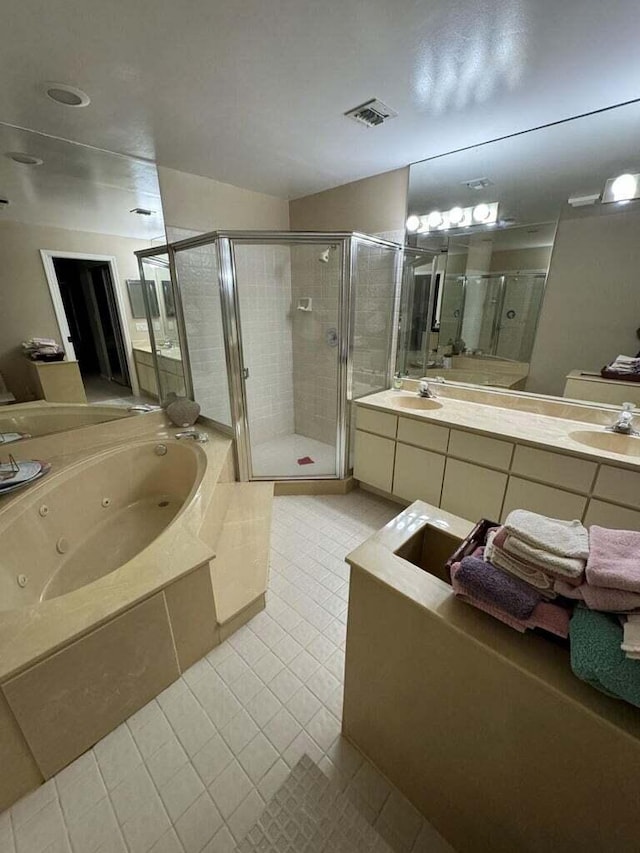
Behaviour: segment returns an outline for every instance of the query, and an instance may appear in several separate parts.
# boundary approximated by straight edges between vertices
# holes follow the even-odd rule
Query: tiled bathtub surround
[[[360,492],[338,497],[279,497],[274,500],[271,583],[266,610],[186,672],[179,680],[67,768],[0,817],[0,853],[114,853],[182,853],[231,853],[305,751],[347,794],[395,851],[442,853],[451,849],[377,770],[339,736],[348,586],[345,554],[397,513],[397,507]]]

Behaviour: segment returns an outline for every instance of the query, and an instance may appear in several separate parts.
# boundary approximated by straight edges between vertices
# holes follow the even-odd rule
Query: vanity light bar
[[[407,231],[411,233],[425,233],[465,228],[476,225],[491,225],[497,221],[499,202],[481,203],[464,208],[456,206],[447,211],[434,210],[425,215],[411,214],[406,221]]]
[[[626,173],[610,179],[606,183],[602,198],[602,203],[625,202],[640,198],[640,173]]]

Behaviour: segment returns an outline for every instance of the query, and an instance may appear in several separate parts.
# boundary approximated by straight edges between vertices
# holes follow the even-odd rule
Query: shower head
[[[334,245],[329,246],[319,255],[318,260],[323,264],[329,263],[330,257],[330,252],[337,247]]]

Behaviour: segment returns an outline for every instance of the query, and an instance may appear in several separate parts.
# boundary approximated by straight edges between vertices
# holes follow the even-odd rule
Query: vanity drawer
[[[504,504],[502,516],[503,521],[511,510],[518,509],[525,509],[548,516],[570,520],[582,518],[587,502],[587,498],[553,487],[530,482],[516,477],[510,477]]]
[[[605,465],[601,465],[594,489],[594,495],[635,507],[640,507],[640,472]]]
[[[449,439],[449,429],[444,427],[433,424],[418,421],[410,418],[400,417],[398,423],[398,429],[397,436],[398,440],[434,451],[446,453]]]
[[[617,529],[640,530],[640,511],[620,507],[600,500],[592,499],[589,504],[584,523],[588,527],[593,524],[605,527]]]
[[[397,443],[396,451],[393,486],[393,494],[408,501],[420,499],[439,507],[445,466],[445,456],[405,444]]]
[[[395,438],[397,429],[398,416],[365,408],[358,406],[356,416],[356,423],[357,429],[362,430],[391,438]]]
[[[153,358],[151,354],[143,351],[134,349],[134,359],[139,363],[153,368]]]
[[[440,507],[449,512],[475,522],[484,517],[496,519],[500,516],[508,475],[464,462],[447,458],[442,495]]]
[[[536,479],[554,485],[585,493],[590,491],[597,468],[597,463],[521,445],[517,445],[515,451],[511,469],[513,473]]]
[[[448,449],[450,455],[478,463],[480,465],[508,470],[511,462],[513,444],[508,442],[473,433],[451,430]]]
[[[354,477],[359,481],[390,493],[392,489],[395,449],[395,444],[393,440],[368,433],[356,429],[354,468]]]

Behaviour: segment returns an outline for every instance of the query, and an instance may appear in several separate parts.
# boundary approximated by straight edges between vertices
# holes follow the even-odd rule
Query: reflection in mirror
[[[184,366],[168,257],[166,253],[143,257],[139,260],[143,301],[150,333],[149,341],[134,344],[134,355],[141,391],[153,397],[164,401],[171,392],[181,396],[186,394]]]
[[[139,379],[134,351],[142,347],[152,354],[150,324],[157,325],[161,344],[174,338],[175,317],[168,266],[157,279],[153,316],[147,317],[135,252],[166,242],[156,165],[0,124],[0,196],[7,200],[0,213],[0,404],[13,404],[0,409],[0,432],[22,432],[39,435],[127,415],[131,404],[158,402],[153,388],[147,389]],[[27,358],[22,343],[39,339],[37,361]],[[11,152],[27,154],[29,158],[13,159]],[[177,357],[173,366],[177,377],[181,363]]]
[[[615,404],[628,400],[640,405],[640,376],[601,370],[619,355],[634,356],[640,345],[635,334],[640,324],[640,290],[637,286],[640,249],[640,162],[637,141],[640,131],[640,104],[630,104],[414,164],[410,169],[408,242],[433,253],[432,265],[411,281],[403,279],[402,314],[398,370],[413,376],[441,376],[449,380]],[[626,174],[633,177],[614,183],[615,177]]]

